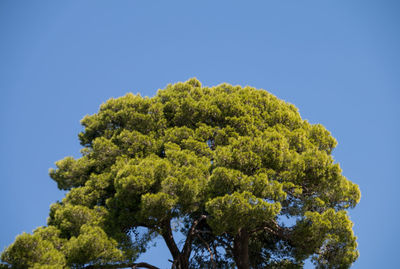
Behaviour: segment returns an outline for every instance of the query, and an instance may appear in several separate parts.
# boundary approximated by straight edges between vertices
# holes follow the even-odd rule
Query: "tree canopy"
[[[203,87],[197,79],[191,79],[183,83],[170,84],[151,98],[130,94],[103,103],[97,113],[83,118],[81,123],[85,129],[78,135],[82,148],[80,158],[67,157],[55,163],[57,168],[50,170],[50,177],[58,184],[58,188],[67,191],[65,198],[51,206],[47,226],[37,228],[32,234],[22,233],[1,255],[3,268],[157,268],[148,261],[141,261],[140,256],[157,236],[163,238],[171,254],[171,268],[302,268],[305,260],[311,258],[317,268],[348,268],[358,257],[356,238],[346,210],[353,207],[360,201],[359,187],[344,177],[339,164],[335,162],[331,154],[337,142],[322,125],[310,123],[302,119],[296,107],[277,98],[265,90],[224,84],[213,87]],[[185,241],[181,244],[177,243],[176,232],[181,233]]]

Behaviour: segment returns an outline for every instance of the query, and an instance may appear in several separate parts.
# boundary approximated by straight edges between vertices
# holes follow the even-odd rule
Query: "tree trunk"
[[[189,259],[185,257],[183,257],[183,255],[177,259],[172,266],[171,269],[188,269],[189,267]]]
[[[234,259],[236,263],[238,269],[248,269],[250,268],[249,261],[249,255],[248,251],[249,241],[249,235],[247,230],[243,228],[242,227],[239,231],[238,235],[235,236],[233,249]]]

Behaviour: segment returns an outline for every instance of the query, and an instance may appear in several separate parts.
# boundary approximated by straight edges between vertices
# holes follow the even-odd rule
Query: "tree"
[[[345,178],[339,166],[330,155],[337,142],[322,125],[309,123],[301,118],[296,108],[264,90],[223,84],[215,87],[202,87],[198,80],[191,79],[186,82],[169,85],[151,98],[131,94],[102,103],[98,113],[84,118],[81,122],[85,129],[79,135],[82,157],[77,159],[68,157],[56,163],[56,169],[50,169],[50,177],[57,182],[59,189],[68,191],[64,199],[51,206],[47,227],[38,228],[31,234],[21,234],[2,254],[3,267],[22,268],[157,268],[148,263],[135,261],[157,235],[163,238],[172,256],[172,268],[301,268],[306,259],[311,258],[318,268],[348,268],[358,257],[357,244],[346,209],[353,208],[361,198],[358,186]],[[174,231],[180,231],[184,236],[182,247],[177,244]]]

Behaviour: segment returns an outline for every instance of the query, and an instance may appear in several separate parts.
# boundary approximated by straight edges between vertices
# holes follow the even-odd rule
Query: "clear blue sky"
[[[400,93],[400,1],[341,0],[329,1],[314,0],[236,1],[92,1],[33,1],[1,0],[0,5],[0,113],[1,121],[0,144],[0,207],[1,213],[0,250],[11,243],[17,234],[32,231],[36,226],[45,225],[50,204],[65,196],[48,176],[48,170],[58,160],[70,155],[78,157],[80,148],[77,135],[81,128],[79,122],[84,115],[95,113],[101,103],[112,97],[118,97],[130,92],[151,96],[169,83],[186,80],[195,76],[205,85],[211,86],[224,82],[263,88],[298,107],[302,116],[311,122],[324,124],[340,142],[333,156],[341,164],[345,176],[360,185],[362,196],[360,204],[350,212],[359,244],[360,258],[352,268],[398,268],[400,204],[399,152],[400,110],[398,106]],[[166,267],[164,248],[161,246],[144,257],[161,266]]]

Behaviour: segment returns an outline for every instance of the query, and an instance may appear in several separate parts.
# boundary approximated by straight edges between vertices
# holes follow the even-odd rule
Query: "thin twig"
[[[213,268],[216,269],[216,262],[215,262],[213,253],[211,249],[210,248],[209,244],[200,236],[199,235],[198,233],[197,236],[200,240],[205,245],[208,250],[210,254],[210,259],[213,265]]]

